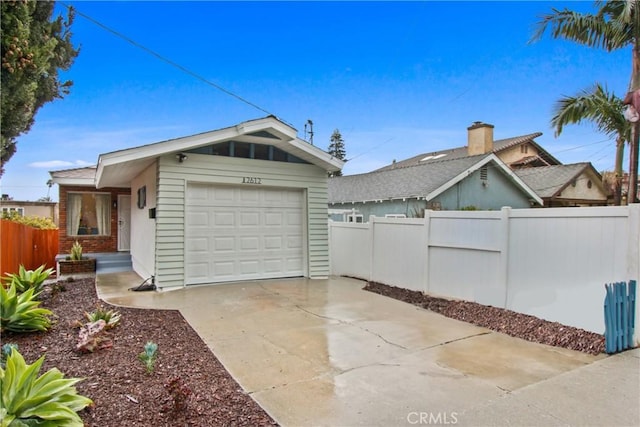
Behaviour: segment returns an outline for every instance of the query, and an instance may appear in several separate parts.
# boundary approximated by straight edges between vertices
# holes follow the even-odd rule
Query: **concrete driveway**
[[[615,359],[591,356],[581,353],[527,342],[458,321],[397,301],[361,290],[363,282],[346,278],[277,280],[196,287],[164,293],[126,291],[128,287],[138,285],[142,280],[132,272],[98,276],[99,296],[110,303],[122,306],[178,309],[243,388],[282,426],[376,426],[447,424],[470,425],[507,425],[636,424],[640,418],[628,410],[631,396],[610,400],[621,408],[623,415],[615,415],[616,408],[605,407],[600,395],[609,391],[601,384],[585,384],[566,376],[576,372],[589,374],[591,367]],[[552,397],[556,391],[588,407],[568,414],[560,401]],[[607,368],[614,375],[626,376],[637,385],[637,371]],[[633,360],[632,364],[620,362],[622,366],[632,366],[640,361],[638,351],[625,355]],[[551,401],[544,405],[529,401],[526,393]]]

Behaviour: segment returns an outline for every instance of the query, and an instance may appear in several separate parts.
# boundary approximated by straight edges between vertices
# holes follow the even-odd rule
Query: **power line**
[[[165,57],[151,49],[141,44],[119,32],[98,21],[90,16],[63,2],[59,2],[70,10],[72,7],[75,13],[91,22],[114,35],[124,40],[134,46],[150,54],[160,60],[203,82],[236,99],[269,115],[276,117],[276,115],[252,102],[209,80],[197,73],[183,66],[172,60]]]

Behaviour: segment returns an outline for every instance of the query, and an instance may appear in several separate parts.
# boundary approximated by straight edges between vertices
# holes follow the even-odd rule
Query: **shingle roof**
[[[332,178],[328,180],[328,195],[329,203],[358,202],[420,197],[424,197],[491,154],[469,156],[458,158],[443,158],[400,168],[375,171],[369,173]]]
[[[54,171],[49,172],[53,178],[93,179],[95,178],[96,170],[96,166],[91,166],[89,167],[77,168],[64,170]]]
[[[581,174],[584,170],[590,166],[590,163],[585,162],[566,165],[558,165],[539,167],[521,169],[513,171],[542,198],[549,198],[553,197],[567,185]]]
[[[455,159],[468,156],[467,145],[460,147],[428,153],[423,153],[401,161],[399,161],[376,170],[379,171],[394,169],[423,164],[446,159]],[[542,135],[540,132],[493,141],[493,153],[498,153],[506,149],[526,142],[534,144],[548,163],[560,163],[535,142],[534,139]],[[430,156],[439,158],[424,160]]]

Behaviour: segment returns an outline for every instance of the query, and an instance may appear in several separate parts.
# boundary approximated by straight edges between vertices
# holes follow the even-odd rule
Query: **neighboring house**
[[[144,278],[153,277],[157,288],[162,289],[230,281],[303,276],[314,278],[327,277],[329,273],[327,207],[327,172],[339,171],[344,163],[297,137],[294,128],[270,116],[223,129],[99,155],[97,167],[51,173],[54,182],[60,185],[60,221],[67,226],[61,229],[61,250],[68,249],[72,241],[95,241],[99,251],[130,251],[135,272]]]
[[[493,153],[447,159],[436,156],[432,158],[424,159],[418,164],[375,171],[370,173],[333,178],[329,180],[329,198],[331,219],[341,220],[339,215],[343,213],[349,215],[348,210],[353,208],[354,222],[367,221],[369,216],[417,217],[422,215],[424,209],[442,210],[477,209],[487,210],[491,209],[498,210],[504,206],[510,206],[516,208],[528,208],[536,204],[541,205],[542,201],[530,187]]]
[[[468,140],[466,146],[434,152],[421,154],[402,161],[396,161],[376,171],[391,170],[408,166],[423,164],[428,161],[438,159],[457,159],[477,155],[492,153],[498,157],[513,170],[522,171],[533,168],[543,168],[538,171],[525,174],[527,176],[535,176],[536,180],[531,188],[538,189],[542,192],[537,195],[545,200],[544,207],[561,206],[592,206],[606,204],[606,196],[607,192],[602,182],[602,178],[589,163],[579,165],[588,165],[589,172],[585,172],[588,176],[575,178],[576,166],[567,164],[567,168],[555,168],[551,166],[565,166],[543,148],[535,142],[535,138],[542,136],[540,132],[494,141],[493,136],[494,126],[480,122],[474,122],[468,129]],[[549,187],[558,188],[566,188],[574,182],[582,181],[583,177],[585,183],[590,181],[591,185],[581,189],[580,194],[574,194],[570,197],[548,197]],[[546,179],[540,175],[547,173],[551,174]],[[558,179],[565,179],[561,183]]]
[[[559,165],[519,169],[514,172],[526,183],[543,199],[545,207],[603,206],[607,204],[607,194],[602,185],[602,177],[590,163],[586,162],[567,165]]]
[[[34,216],[46,218],[50,218],[55,224],[58,224],[58,205],[56,202],[34,201],[21,201],[13,200],[7,195],[3,195],[0,199],[0,209],[3,214],[9,214],[16,213],[21,216]]]
[[[535,142],[535,138],[542,136],[540,132],[499,140],[493,140],[493,132],[494,126],[480,122],[476,122],[468,128],[468,138],[467,145],[451,149],[427,153],[423,153],[401,161],[394,161],[389,165],[379,169],[379,171],[420,164],[426,159],[435,158],[445,158],[450,159],[490,153],[491,152],[495,154],[512,169],[517,169],[523,167],[531,167],[557,165],[563,164]]]

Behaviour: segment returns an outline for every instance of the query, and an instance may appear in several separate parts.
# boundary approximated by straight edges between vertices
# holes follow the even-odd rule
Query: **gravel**
[[[553,322],[509,310],[467,301],[451,300],[426,295],[418,291],[414,291],[373,282],[369,282],[363,289],[409,303],[449,317],[522,339],[543,344],[575,350],[590,354],[599,354],[605,352],[605,340],[603,335]]]

